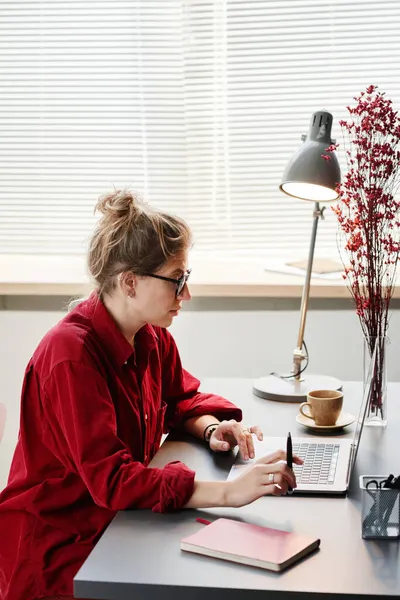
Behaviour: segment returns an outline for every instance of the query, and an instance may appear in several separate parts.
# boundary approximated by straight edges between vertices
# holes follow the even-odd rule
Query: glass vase
[[[364,387],[367,383],[367,378],[369,370],[370,362],[375,346],[377,345],[376,359],[374,365],[372,365],[372,375],[371,394],[368,403],[365,422],[366,426],[386,427],[387,423],[387,349],[390,342],[386,335],[381,337],[364,337],[364,357],[363,361]]]

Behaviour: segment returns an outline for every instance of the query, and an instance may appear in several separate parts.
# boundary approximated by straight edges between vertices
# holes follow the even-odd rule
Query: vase
[[[364,357],[363,362],[364,382],[364,389],[368,383],[367,379],[369,375],[370,363],[376,345],[375,363],[371,365],[372,373],[371,391],[366,411],[365,426],[385,427],[387,424],[387,348],[390,342],[386,335],[381,337],[364,337]]]

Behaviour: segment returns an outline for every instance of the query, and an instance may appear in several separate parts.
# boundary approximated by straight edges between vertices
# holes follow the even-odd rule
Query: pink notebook
[[[203,527],[196,533],[181,540],[181,549],[186,551],[275,571],[281,571],[320,546],[320,539],[301,535],[294,533],[259,526],[224,518],[220,518]]]

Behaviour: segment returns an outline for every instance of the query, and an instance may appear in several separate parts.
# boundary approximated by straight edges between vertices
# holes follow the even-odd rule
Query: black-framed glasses
[[[191,273],[192,269],[188,269],[182,276],[177,279],[167,277],[159,275],[147,273],[143,275],[150,277],[173,283],[177,286],[176,293],[176,297],[180,296],[186,284]]]

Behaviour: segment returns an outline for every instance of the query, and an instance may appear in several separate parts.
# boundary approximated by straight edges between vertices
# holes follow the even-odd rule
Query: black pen
[[[292,443],[291,434],[292,433],[288,432],[287,441],[287,446],[286,450],[287,456],[287,465],[291,470],[293,466],[293,456]],[[293,494],[293,490],[290,485],[287,492],[289,495]]]

